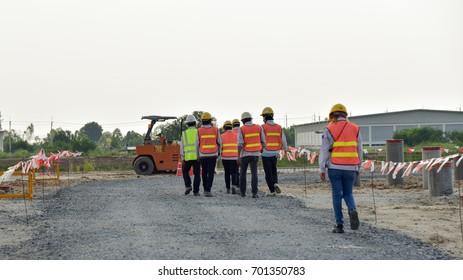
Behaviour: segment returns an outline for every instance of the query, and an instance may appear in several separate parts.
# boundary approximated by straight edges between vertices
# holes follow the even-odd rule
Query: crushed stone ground
[[[0,210],[3,224],[0,228],[2,234],[14,235],[18,230],[24,233],[11,242],[0,243],[0,259],[63,260],[77,259],[96,260],[128,260],[193,259],[235,260],[258,259],[331,260],[367,259],[376,260],[442,260],[456,258],[432,245],[391,230],[381,229],[362,222],[359,231],[350,230],[347,222],[345,234],[332,234],[330,230],[333,223],[332,210],[312,207],[303,199],[296,196],[282,195],[275,197],[265,197],[264,175],[260,173],[260,198],[242,197],[226,193],[222,174],[216,175],[212,192],[214,197],[183,195],[183,182],[181,177],[165,174],[143,177],[127,176],[110,180],[91,180],[60,188],[51,188],[43,193],[38,192],[36,200],[28,204],[27,225],[24,213],[24,202],[20,200],[8,200],[9,207],[17,211]],[[280,174],[281,185],[297,183],[301,186],[301,175]],[[303,179],[310,183],[317,182],[317,174],[305,174]]]

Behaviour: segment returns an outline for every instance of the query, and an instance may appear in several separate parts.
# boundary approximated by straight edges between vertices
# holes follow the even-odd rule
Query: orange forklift
[[[134,171],[139,175],[148,175],[163,171],[170,172],[168,171],[176,172],[180,156],[180,146],[175,142],[168,143],[167,139],[162,133],[158,135],[160,141],[152,140],[151,134],[156,122],[163,122],[172,119],[176,119],[176,117],[151,115],[152,116],[143,116],[142,119],[147,119],[152,121],[148,126],[148,130],[144,138],[144,145],[136,146],[136,157],[133,162]]]

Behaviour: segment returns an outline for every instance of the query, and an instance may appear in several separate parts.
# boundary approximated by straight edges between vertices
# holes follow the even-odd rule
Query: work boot
[[[212,192],[204,192],[205,197],[211,197],[214,196],[210,193]]]
[[[258,194],[252,194],[252,198],[259,198]]]
[[[266,196],[276,196],[276,193],[274,192],[269,192],[271,193],[267,193]]]
[[[334,226],[332,230],[332,233],[344,233],[343,226],[342,224],[338,224]]]
[[[185,195],[187,195],[192,191],[192,187],[191,186],[187,186],[185,189]]]
[[[231,193],[233,194],[237,194],[236,189],[234,186],[231,188]]]
[[[274,185],[275,189],[275,192],[279,194],[281,193],[281,189],[280,189],[278,184],[276,184]]]
[[[352,230],[357,230],[359,227],[359,223],[358,212],[354,209],[349,212],[350,224],[350,226]]]
[[[196,196],[200,196],[200,193],[193,193],[195,197]]]
[[[230,194],[231,192],[230,188],[227,188],[227,194]]]
[[[243,192],[241,192],[241,197],[245,197],[247,195]]]

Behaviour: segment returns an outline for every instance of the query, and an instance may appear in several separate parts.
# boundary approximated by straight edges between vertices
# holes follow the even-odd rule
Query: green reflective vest
[[[184,159],[185,161],[196,160],[198,159],[196,147],[196,143],[197,129],[195,128],[190,128],[182,132],[182,141],[184,153]]]

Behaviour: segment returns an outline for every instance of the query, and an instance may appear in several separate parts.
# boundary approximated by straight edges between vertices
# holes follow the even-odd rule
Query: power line
[[[37,128],[41,128],[41,132],[38,134],[44,134],[43,131],[47,131],[46,126],[51,130],[58,128],[61,128],[65,130],[73,130],[81,128],[85,126],[89,122],[83,123],[74,122],[58,121],[52,118],[48,121],[39,120],[35,121],[13,120],[9,120],[10,132],[13,126],[17,128],[24,125],[33,124],[37,132]],[[311,123],[315,121],[316,115],[308,116],[291,117],[287,114],[279,118],[275,118],[275,121],[285,125],[286,129],[287,128],[294,125],[298,125],[307,123]],[[97,123],[106,131],[118,128],[126,128],[132,126],[138,126],[145,125],[147,121],[135,121],[133,122]],[[21,127],[19,131],[23,130]]]

